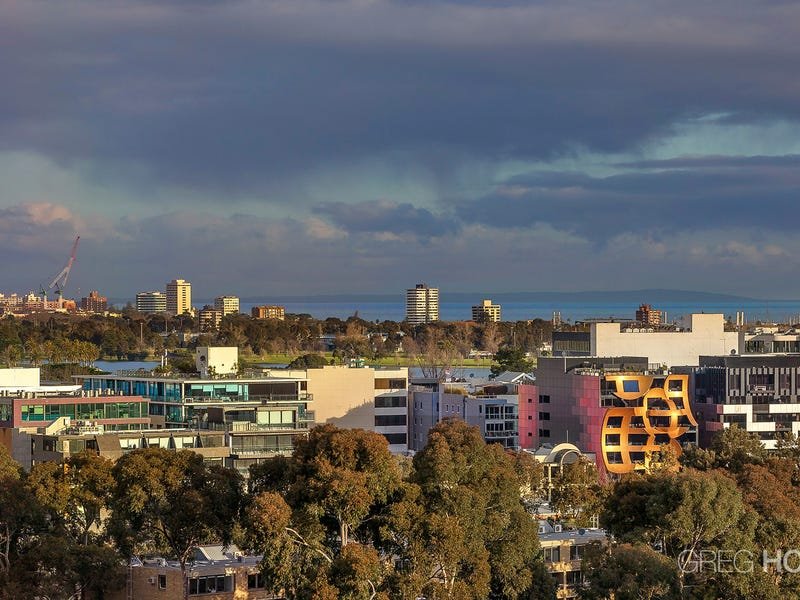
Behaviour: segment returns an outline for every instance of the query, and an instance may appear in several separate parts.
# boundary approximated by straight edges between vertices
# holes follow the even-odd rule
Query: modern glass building
[[[149,400],[150,418],[154,427],[183,428],[224,432],[230,448],[230,456],[226,458],[227,464],[245,473],[250,465],[278,454],[290,454],[294,447],[294,438],[299,435],[305,436],[314,422],[314,413],[310,408],[312,397],[307,391],[307,380],[300,378],[255,377],[249,378],[213,378],[159,376],[148,372],[135,371],[81,377],[84,391],[88,393],[115,395],[141,395]]]
[[[139,395],[150,399],[150,417],[163,417],[165,427],[183,427],[195,422],[198,414],[205,414],[209,407],[231,407],[235,405],[244,407],[271,406],[290,407],[297,419],[306,415],[311,398],[307,391],[306,379],[265,377],[245,378],[202,379],[194,377],[161,376],[143,371],[121,371],[114,374],[82,376],[76,377],[81,381],[84,391],[111,395]]]

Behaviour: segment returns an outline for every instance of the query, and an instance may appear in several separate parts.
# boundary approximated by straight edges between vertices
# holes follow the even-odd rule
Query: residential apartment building
[[[285,307],[277,305],[261,305],[252,307],[251,312],[252,319],[274,319],[285,320]]]
[[[487,442],[498,443],[507,448],[519,448],[519,440],[518,397],[513,394],[506,395],[492,394],[473,396],[459,392],[447,391],[446,386],[434,379],[413,379],[409,387],[408,399],[409,413],[409,450],[419,451],[427,444],[429,431],[438,423],[447,418],[458,418],[479,429],[482,436]]]
[[[472,314],[472,320],[479,323],[498,322],[501,320],[501,306],[492,303],[491,299],[483,299],[481,304],[473,306],[471,310]]]
[[[277,600],[281,596],[276,596],[266,590],[265,581],[260,572],[262,556],[246,555],[235,546],[203,545],[197,548],[193,557],[189,560],[184,574],[178,561],[156,558],[141,560],[133,558],[127,571],[126,587],[107,596],[111,600],[162,600],[185,597],[188,593],[189,598],[200,597],[210,600]]]
[[[226,295],[217,297],[214,300],[214,308],[222,312],[222,316],[233,315],[239,314],[240,306],[240,299],[236,296],[232,296]]]
[[[167,311],[167,299],[166,295],[158,291],[149,291],[147,292],[141,292],[136,294],[135,306],[137,311],[148,314],[162,313]]]
[[[607,542],[607,533],[601,529],[566,529],[559,523],[552,524],[545,520],[539,520],[539,541],[544,557],[545,566],[553,578],[556,584],[556,598],[561,599],[577,598],[579,590],[585,580],[581,564],[585,548],[592,543],[599,543],[603,544]]]
[[[149,399],[150,417],[169,428],[219,432],[224,435],[230,450],[225,465],[246,473],[250,465],[279,454],[291,454],[295,436],[304,436],[314,423],[314,413],[311,407],[313,399],[307,390],[308,381],[301,377],[271,377],[260,373],[239,378],[235,373],[237,363],[236,348],[198,348],[196,356],[198,375],[163,375],[139,371],[119,372],[114,374],[79,376],[85,392],[122,396],[137,395]]]
[[[89,292],[88,296],[81,299],[80,304],[81,310],[94,313],[105,313],[108,309],[108,298],[100,295],[98,291],[94,290]]]
[[[655,309],[650,304],[641,304],[635,314],[635,320],[639,323],[651,326],[657,326],[662,323],[663,315],[662,311]]]
[[[741,348],[741,354],[760,354],[783,353],[800,353],[800,328],[796,327],[791,327],[780,329],[777,327],[758,327],[754,331],[743,334],[743,348]]]
[[[694,394],[694,406],[698,421],[701,446],[709,447],[715,433],[734,424],[757,435],[768,450],[776,449],[776,436],[787,433],[800,434],[800,354],[768,354],[764,355],[744,355],[702,356],[698,367],[677,368],[678,372],[689,373]]]
[[[209,305],[205,305],[198,313],[199,325],[200,332],[213,332],[218,331],[223,317],[223,311]]]
[[[308,393],[313,396],[316,424],[329,423],[341,428],[353,429],[358,428],[379,433],[385,436],[393,453],[405,453],[408,449],[408,368],[381,368],[337,366],[325,366],[306,370],[276,371],[272,373],[306,380]]]
[[[172,314],[179,315],[192,312],[192,306],[191,283],[182,279],[175,279],[166,284],[166,310]]]
[[[66,432],[77,434],[113,431],[137,431],[148,429],[153,425],[149,415],[147,398],[136,396],[121,397],[114,394],[88,393],[78,385],[41,385],[39,368],[18,368],[14,369],[0,369],[0,441],[17,461],[29,469],[36,454],[43,446],[35,443],[35,436],[40,434],[53,435]]]
[[[145,429],[134,431],[107,431],[103,425],[83,426],[73,425],[64,427],[51,426],[34,431],[28,430],[15,432],[19,442],[14,444],[13,457],[27,469],[40,462],[63,462],[71,456],[89,452],[113,461],[117,460],[125,454],[137,449],[157,447],[176,451],[189,450],[201,456],[208,464],[230,465],[230,442],[224,432],[192,429]]]
[[[676,373],[671,374],[660,365],[650,363],[647,357],[628,356],[624,357],[571,357],[539,359],[535,385],[519,385],[520,446],[525,449],[535,450],[544,444],[572,443],[585,452],[595,454],[600,471],[620,474],[637,470],[648,470],[652,452],[669,443],[678,453],[684,444],[697,443],[698,427],[691,408],[692,391],[688,375]]]
[[[406,291],[406,321],[410,324],[414,325],[423,324],[439,320],[439,292],[438,288],[431,288],[424,284],[417,284],[415,287]]]

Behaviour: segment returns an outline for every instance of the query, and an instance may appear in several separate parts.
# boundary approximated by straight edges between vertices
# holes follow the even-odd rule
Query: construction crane
[[[65,287],[72,267],[76,257],[76,253],[80,237],[81,236],[77,236],[73,244],[69,260],[66,265],[55,277],[49,285],[47,289],[50,290],[55,289],[58,300],[58,308],[63,308],[63,290]],[[45,309],[47,307],[46,292],[43,288],[42,290]]]

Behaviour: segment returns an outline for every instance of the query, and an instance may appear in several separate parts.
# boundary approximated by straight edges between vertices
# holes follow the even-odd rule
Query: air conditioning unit
[[[559,533],[562,532],[562,526],[561,524],[558,524],[554,525],[554,531],[555,533]]]
[[[148,583],[152,584],[150,585],[155,585],[157,581],[157,578],[154,576],[150,576],[152,577],[148,577]]]

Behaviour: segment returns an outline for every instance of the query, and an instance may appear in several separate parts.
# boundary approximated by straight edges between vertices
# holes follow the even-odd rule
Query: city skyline
[[[198,299],[232,292],[242,297],[399,292],[419,280],[453,292],[579,291],[645,288],[698,289],[758,298],[800,299],[800,239],[794,234],[800,172],[800,90],[793,81],[800,65],[800,49],[788,42],[800,35],[800,7],[780,2],[681,2],[655,7],[616,0],[602,5],[508,1],[502,3],[377,1],[279,3],[7,3],[0,6],[0,81],[7,92],[0,99],[0,290],[24,293],[47,284],[64,264],[76,234],[82,241],[65,295],[76,298],[94,288],[109,296],[131,298],[179,275],[192,282]]]

